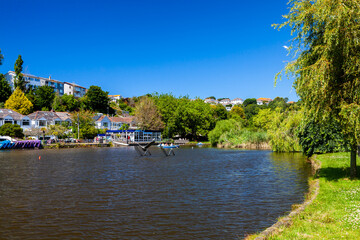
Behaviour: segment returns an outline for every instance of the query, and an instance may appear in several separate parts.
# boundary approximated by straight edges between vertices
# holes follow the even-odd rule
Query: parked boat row
[[[41,148],[42,146],[41,141],[39,140],[24,140],[16,141],[16,140],[6,136],[0,136],[0,149],[15,149],[34,148]]]

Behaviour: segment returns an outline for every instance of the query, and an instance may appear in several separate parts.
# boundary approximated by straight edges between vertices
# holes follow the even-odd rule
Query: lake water
[[[308,188],[307,181],[311,171],[309,166],[299,154],[277,154],[267,151],[228,150],[211,148],[181,148],[175,150],[176,156],[166,158],[157,147],[151,147],[152,157],[140,157],[132,147],[120,148],[67,149],[53,150],[26,150],[0,151],[0,239],[235,239],[242,238],[247,234],[262,230],[275,222],[277,218],[289,212],[293,203],[301,203]]]

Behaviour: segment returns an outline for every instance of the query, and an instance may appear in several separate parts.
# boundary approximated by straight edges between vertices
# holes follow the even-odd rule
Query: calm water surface
[[[226,150],[210,148],[183,148],[176,150],[176,157],[164,157],[157,147],[152,148],[152,157],[139,157],[134,148],[122,148],[69,149],[51,150],[0,151],[0,239],[235,239],[242,238],[247,234],[262,230],[275,222],[278,217],[290,211],[292,204],[302,202],[304,194],[308,189],[307,180],[310,173],[310,168],[299,154],[277,154],[267,151]]]

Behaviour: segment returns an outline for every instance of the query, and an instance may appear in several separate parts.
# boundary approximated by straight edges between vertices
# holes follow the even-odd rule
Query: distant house
[[[218,104],[218,101],[214,99],[210,98],[206,98],[204,101],[205,103],[214,104]]]
[[[296,102],[292,101],[287,102],[290,104],[294,104]]]
[[[257,105],[262,105],[267,104],[273,100],[270,98],[258,98],[257,101]]]
[[[234,105],[243,104],[243,99],[239,98],[234,98],[236,99],[231,100],[231,104]]]
[[[87,90],[86,88],[78,85],[74,83],[72,83],[64,82],[64,93],[68,95],[72,95],[76,98],[78,98],[82,97],[86,94]]]
[[[27,117],[13,110],[9,109],[0,109],[0,126],[1,126],[7,123],[16,124],[20,125],[21,126],[26,126],[30,125],[30,122],[28,118],[24,118]],[[26,121],[23,121],[24,120]]]
[[[108,95],[109,98],[111,102],[117,102],[117,101],[122,99],[122,96],[120,95]]]
[[[66,112],[55,112],[57,116],[61,119],[61,123],[67,122],[68,124],[68,126],[71,126],[72,125],[72,121],[71,117],[72,117],[70,113]]]
[[[127,124],[131,130],[136,128],[135,119],[133,116],[127,117],[110,117],[106,115],[99,115],[99,114],[94,117],[95,123],[95,127],[99,129],[118,130],[125,124]]]
[[[219,103],[225,106],[231,104],[231,100],[228,98],[226,98],[221,100],[220,99]]]
[[[36,128],[46,128],[50,125],[61,124],[62,120],[61,119],[55,112],[49,111],[37,111],[26,116],[31,119],[31,127]]]

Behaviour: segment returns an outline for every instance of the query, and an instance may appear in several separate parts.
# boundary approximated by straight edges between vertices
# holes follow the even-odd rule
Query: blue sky
[[[152,92],[171,93],[177,96],[188,95],[192,98],[197,97],[204,98],[210,96],[235,98],[266,97],[275,98],[276,96],[287,97],[291,100],[298,100],[291,80],[284,79],[274,89],[274,75],[284,67],[286,61],[291,60],[283,46],[287,45],[291,36],[288,30],[279,31],[272,28],[270,24],[283,22],[282,16],[288,12],[287,0],[270,1],[208,0],[184,0],[175,1],[161,0],[144,1],[136,0],[120,1],[34,0],[30,1],[8,0],[0,0],[0,48],[5,58],[4,64],[0,68],[0,72],[5,73],[14,68],[14,63],[18,55],[22,55],[24,62],[24,72],[43,77],[51,77],[57,80],[77,83],[85,87],[97,85],[111,94],[120,94],[126,97],[137,96]]]

